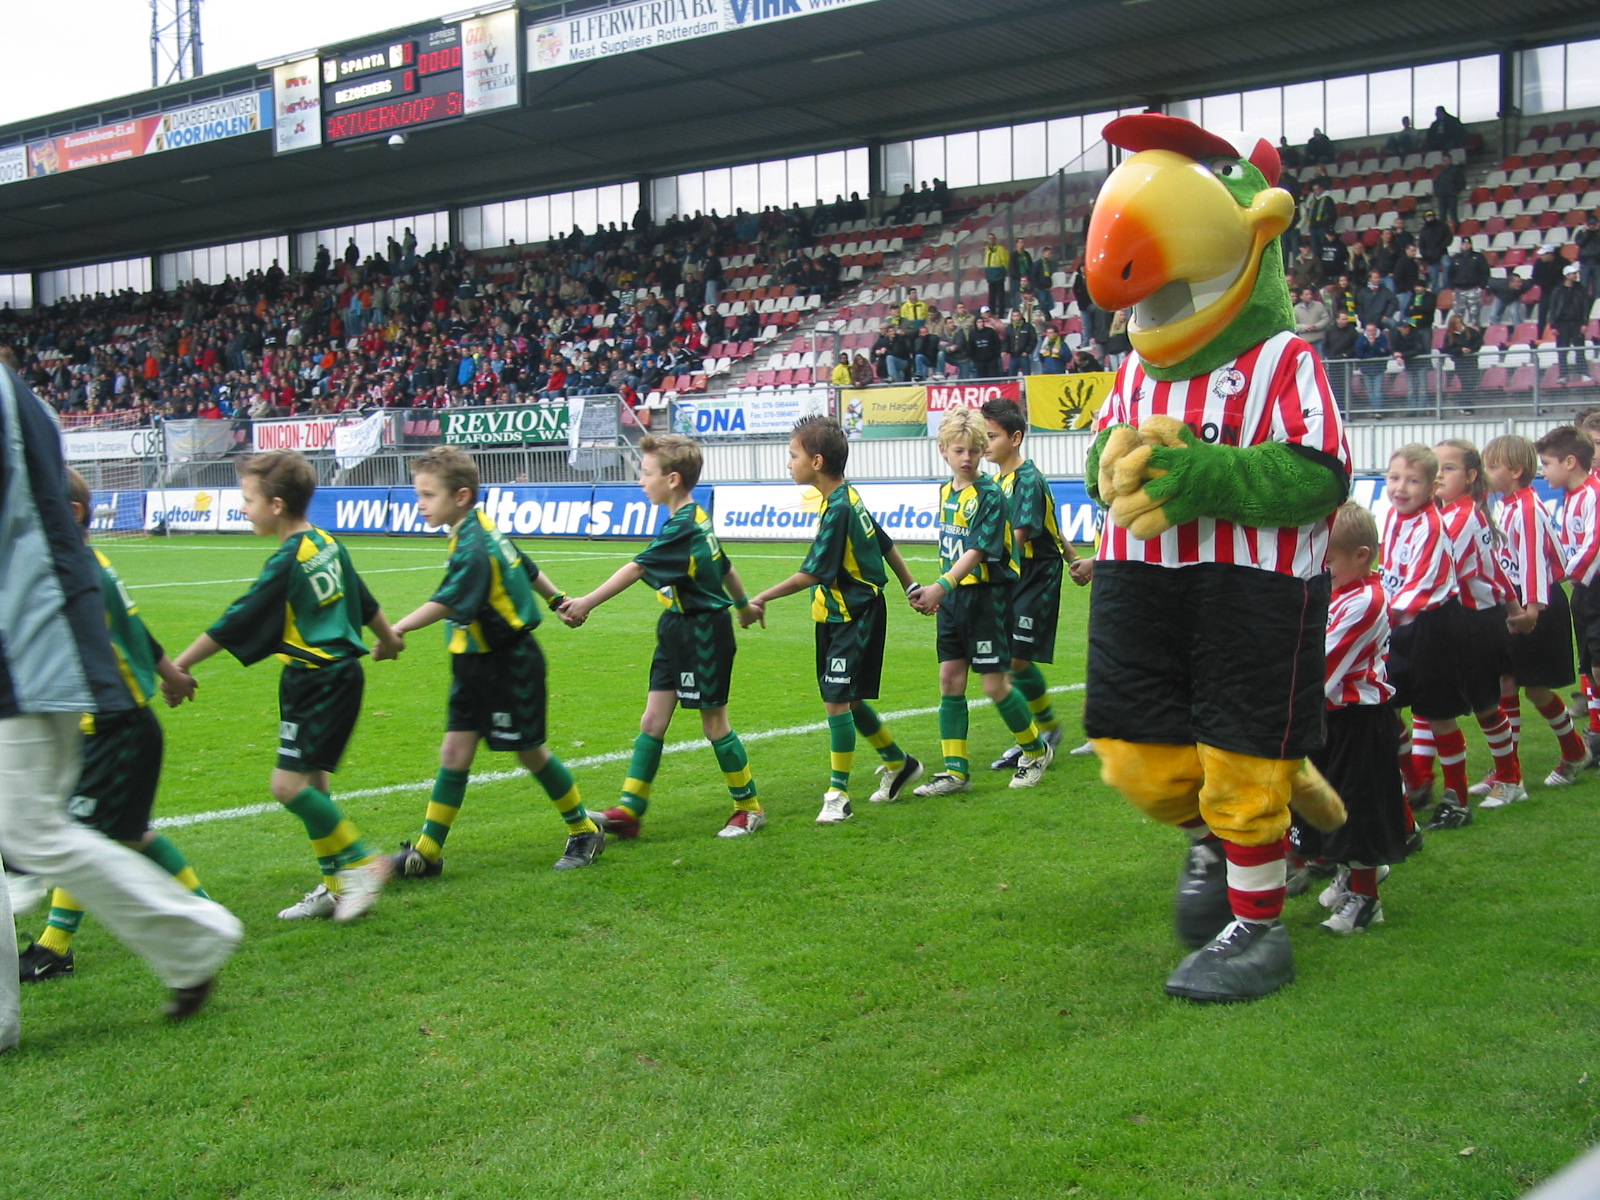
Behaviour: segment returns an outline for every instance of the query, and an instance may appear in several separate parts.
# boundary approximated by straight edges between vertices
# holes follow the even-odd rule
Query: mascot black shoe
[[[1133,152],[1103,185],[1086,235],[1085,282],[1097,306],[1126,311],[1132,350],[1100,412],[1085,476],[1090,493],[1109,513],[1095,568],[1085,719],[1106,782],[1152,819],[1183,828],[1192,842],[1180,876],[1175,916],[1179,938],[1196,949],[1169,979],[1167,991],[1198,1001],[1239,1001],[1267,996],[1295,977],[1287,932],[1281,924],[1291,806],[1319,828],[1335,829],[1345,820],[1341,800],[1305,759],[1323,738],[1324,633],[1330,589],[1325,562],[1332,514],[1348,492],[1350,457],[1338,408],[1316,353],[1295,334],[1279,239],[1295,212],[1290,194],[1278,187],[1279,157],[1266,139],[1212,131],[1160,113],[1119,118],[1105,127],[1105,140]]]

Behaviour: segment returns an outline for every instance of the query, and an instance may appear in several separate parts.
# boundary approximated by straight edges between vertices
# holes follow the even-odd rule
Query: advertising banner
[[[716,504],[713,514],[715,531],[721,539],[807,541],[814,537],[821,497],[817,489],[789,484],[719,484],[716,488]],[[937,540],[938,482],[909,482],[905,483],[861,483],[853,485],[878,523],[897,542],[933,543]]]
[[[272,127],[271,93],[261,90],[171,111],[30,142],[27,148],[29,177],[40,177],[253,133]],[[0,183],[12,181],[0,174]]]
[[[26,146],[21,144],[0,149],[0,185],[16,182],[28,177],[27,165],[28,159]]]
[[[1029,376],[1026,382],[1027,410],[1030,427],[1036,431],[1059,431],[1090,427],[1094,416],[1109,395],[1115,379],[1115,372],[1096,372],[1092,373],[1054,375],[1042,374]]]
[[[829,393],[825,387],[772,393],[680,399],[674,407],[673,431],[699,437],[732,435],[788,433],[799,419],[814,415],[827,415],[829,411]]]
[[[175,464],[198,460],[213,460],[223,458],[234,449],[238,443],[233,422],[217,420],[196,419],[165,422],[163,426],[167,463]]]
[[[648,538],[657,533],[669,515],[665,508],[651,504],[636,485],[566,485],[502,485],[485,487],[479,506],[505,535],[523,537]],[[418,533],[437,532],[421,518],[413,488],[321,489],[314,499],[310,514],[314,523],[329,521],[324,527],[343,533],[367,532]],[[693,498],[712,512],[712,488],[696,488]]]
[[[530,26],[527,33],[528,71],[546,70],[630,52],[675,44],[680,42],[871,2],[867,0],[642,0],[638,3],[587,11],[569,17]]]
[[[98,532],[119,531],[137,531],[144,529],[145,505],[145,493],[141,491],[106,491],[96,490],[91,492],[91,530]]]
[[[315,147],[321,144],[322,136],[319,59],[314,56],[281,65],[274,68],[273,106],[274,116],[274,153],[283,153]]]
[[[144,529],[151,530],[164,526],[172,532],[249,532],[251,527],[243,511],[243,497],[239,487],[203,489],[172,489],[146,492]]]
[[[842,424],[848,436],[866,438],[921,436],[927,432],[928,408],[926,387],[915,385],[841,390]]]
[[[460,27],[463,62],[462,88],[464,113],[468,116],[517,106],[519,100],[518,25],[518,9],[509,9],[463,21]]]
[[[357,412],[335,416],[254,421],[251,428],[253,445],[257,452],[278,449],[287,449],[307,453],[334,448],[336,431],[342,427],[358,425],[368,418]],[[385,423],[382,427],[385,442],[392,442],[392,431]]]
[[[383,443],[385,430],[390,421],[391,413],[383,409],[374,413],[355,425],[339,425],[334,432],[334,447],[337,465],[343,469],[349,469],[363,462],[377,452]]]
[[[134,429],[93,429],[63,432],[62,439],[66,460],[71,461],[83,461],[105,459],[137,459],[157,454],[161,446],[161,435],[159,430],[147,427]]]
[[[1007,379],[990,381],[927,385],[927,434],[936,436],[939,425],[949,410],[962,407],[977,409],[991,400],[1006,399],[1021,403],[1023,386],[1020,380]]]
[[[452,410],[440,412],[441,441],[448,445],[488,445],[568,442],[568,406],[563,400],[551,404]]]

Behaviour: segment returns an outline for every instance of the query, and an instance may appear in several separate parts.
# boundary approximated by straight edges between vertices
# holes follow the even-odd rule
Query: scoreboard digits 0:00
[[[418,56],[417,67],[419,74],[428,75],[442,71],[461,68],[462,64],[462,48],[458,45],[437,50],[423,52]]]

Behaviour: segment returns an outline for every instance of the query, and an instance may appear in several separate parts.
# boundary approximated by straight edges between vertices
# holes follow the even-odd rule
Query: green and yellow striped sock
[[[1044,748],[1027,703],[1018,689],[1013,688],[995,706],[1007,726],[1024,752],[1032,758],[1044,754]]]
[[[345,818],[329,796],[314,788],[308,787],[283,806],[302,821],[321,869],[325,885],[333,892],[339,892],[338,871],[362,865],[375,857],[362,841],[358,830],[352,822]]]
[[[143,854],[175,878],[180,884],[193,893],[204,898],[210,897],[201,885],[197,874],[182,853],[170,840],[163,836],[157,836],[140,848]]]
[[[941,696],[938,716],[942,751],[947,772],[962,779],[967,779],[970,775],[967,741],[969,729],[969,715],[965,696]]]
[[[1012,672],[1012,679],[1017,689],[1021,691],[1033,715],[1034,722],[1041,733],[1058,727],[1058,720],[1054,714],[1047,683],[1037,664],[1030,663],[1022,672]]]
[[[628,775],[623,784],[619,804],[630,811],[637,818],[642,819],[648,808],[653,787],[653,781],[659,768],[664,744],[662,739],[642,732],[635,738]]]
[[[853,767],[856,737],[856,726],[849,711],[840,714],[829,715],[827,719],[830,741],[830,789],[848,794],[849,778]]]
[[[877,713],[864,701],[851,711],[856,728],[876,750],[879,756],[892,772],[897,772],[905,766],[906,756],[881,721]]]
[[[73,938],[81,926],[85,910],[81,903],[64,888],[57,887],[52,890],[49,912],[45,928],[37,940],[39,945],[59,955],[64,955],[70,950]]]
[[[582,802],[579,789],[573,776],[559,758],[552,754],[546,764],[533,774],[540,785],[546,792],[572,834],[597,832],[598,828],[589,817]]]
[[[747,754],[736,732],[731,731],[723,738],[710,742],[726,782],[736,810],[759,812],[762,808],[749,766]]]
[[[443,846],[462,805],[469,778],[469,771],[440,767],[438,771],[425,814],[422,832],[414,848],[431,862],[441,858]]]

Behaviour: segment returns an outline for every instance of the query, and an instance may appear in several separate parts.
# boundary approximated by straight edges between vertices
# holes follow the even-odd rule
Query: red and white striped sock
[[[1590,674],[1581,675],[1581,681],[1586,701],[1589,732],[1600,733],[1600,689],[1597,688]]]
[[[1411,726],[1397,714],[1400,730],[1398,754],[1399,765],[1408,790],[1419,790],[1427,785],[1427,779],[1418,779],[1416,761],[1413,751],[1413,740]]]
[[[1502,694],[1501,708],[1507,719],[1511,729],[1512,747],[1515,752],[1520,747],[1521,725],[1521,715],[1520,692],[1513,691],[1509,694]]]
[[[1349,883],[1350,890],[1356,894],[1376,898],[1378,894],[1377,887],[1377,868],[1361,867],[1352,866],[1350,870]]]
[[[1433,759],[1439,755],[1436,737],[1430,719],[1413,714],[1412,727],[1413,776],[1416,787],[1432,785],[1434,778]]]
[[[1232,911],[1239,920],[1266,922],[1279,918],[1285,900],[1287,876],[1287,838],[1283,837],[1267,845],[1247,846],[1224,840],[1223,844],[1227,860],[1228,895]]]
[[[1467,804],[1469,794],[1466,767],[1466,748],[1464,736],[1458,728],[1451,731],[1438,733],[1437,740],[1441,772],[1445,789],[1454,791],[1458,803]]]
[[[1494,760],[1494,772],[1496,779],[1510,783],[1520,783],[1522,779],[1518,752],[1512,737],[1510,723],[1502,710],[1496,710],[1487,721],[1479,713],[1479,723]]]
[[[1562,759],[1573,762],[1583,759],[1586,753],[1583,741],[1576,731],[1566,707],[1558,697],[1553,696],[1547,705],[1536,705],[1560,743]]]

